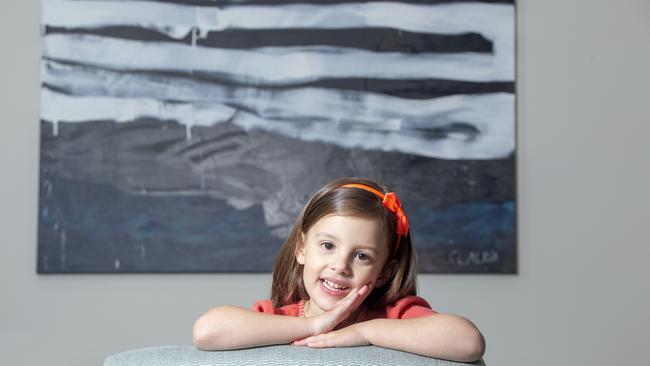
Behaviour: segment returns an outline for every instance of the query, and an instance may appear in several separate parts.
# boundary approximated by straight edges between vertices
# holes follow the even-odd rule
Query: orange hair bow
[[[397,252],[400,244],[401,238],[407,236],[409,229],[409,221],[402,207],[402,205],[396,193],[392,192],[389,192],[385,194],[372,187],[362,184],[351,184],[345,184],[340,187],[353,187],[362,189],[372,193],[379,197],[382,201],[383,206],[385,207],[397,217],[397,227],[396,231],[398,236],[393,255]]]

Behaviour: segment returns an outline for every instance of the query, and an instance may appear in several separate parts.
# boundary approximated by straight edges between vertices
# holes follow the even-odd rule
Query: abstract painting
[[[43,273],[192,272],[270,272],[278,252],[305,200],[326,182],[344,176],[367,177],[381,181],[399,194],[410,217],[421,273],[516,273],[515,1],[179,0],[42,0],[41,141],[37,271]]]

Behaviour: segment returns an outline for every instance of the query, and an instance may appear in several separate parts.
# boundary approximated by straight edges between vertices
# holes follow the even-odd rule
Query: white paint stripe
[[[292,47],[265,48],[253,50],[240,50],[196,47],[174,43],[143,42],[86,35],[51,34],[44,37],[44,57],[84,64],[125,70],[163,70],[189,72],[197,71],[224,74],[242,82],[283,84],[310,81],[328,77],[334,78],[355,77],[406,79],[423,78],[440,78],[473,81],[514,81],[514,64],[505,61],[500,57],[472,53],[450,54],[416,54],[376,53],[364,50],[329,47],[312,47],[308,48]]]
[[[266,89],[251,87],[228,86],[181,77],[153,74],[122,73],[106,69],[75,67],[45,60],[42,64],[43,82],[52,87],[75,95],[88,96],[117,96],[123,98],[143,98],[208,104],[212,103],[228,105],[252,112],[261,117],[271,119],[285,119],[294,118],[320,120],[333,122],[354,120],[355,123],[370,125],[377,130],[413,129],[430,128],[451,123],[455,118],[452,112],[462,110],[489,95],[493,96],[510,94],[459,95],[429,100],[399,98],[394,96],[351,90],[341,90],[311,87],[288,89]],[[500,115],[495,115],[500,106],[482,112],[489,124],[506,124],[499,131],[514,128]],[[494,102],[513,108],[511,98],[491,97]],[[479,130],[488,129],[478,125]]]
[[[305,116],[291,110],[275,109],[261,117],[241,110],[236,113],[234,109],[219,103],[209,102],[170,104],[147,98],[79,97],[65,95],[42,89],[42,119],[75,122],[98,120],[130,121],[140,117],[152,117],[162,119],[173,119],[184,125],[209,125],[230,119],[247,130],[260,129],[307,141],[321,141],[349,148],[395,151],[425,156],[452,159],[487,159],[505,157],[514,150],[514,95],[501,93],[473,96],[454,96],[441,98],[428,102],[435,105],[438,112],[429,116],[426,122],[417,127],[441,127],[460,122],[474,126],[480,133],[472,139],[460,134],[452,134],[444,138],[432,139],[410,128],[402,128],[402,120],[386,118],[367,119],[362,112],[342,118],[326,114],[338,108],[325,103]]]
[[[204,25],[209,31],[216,23],[218,8],[213,8],[186,6],[177,4],[159,3],[152,1],[80,1],[58,0],[43,0],[42,23],[49,26],[75,28],[97,28],[109,26],[138,26],[143,28],[154,29],[176,38],[183,38],[192,28]],[[206,24],[201,24],[200,20],[204,20]]]
[[[53,26],[68,27],[137,26],[162,30],[177,29],[169,34],[186,35],[191,28],[200,28],[202,35],[209,31],[218,31],[228,29],[311,28],[391,27],[418,32],[432,32],[446,34],[455,34],[465,32],[478,32],[496,36],[502,29],[504,24],[512,30],[514,19],[514,6],[509,4],[465,3],[423,5],[394,2],[350,3],[325,5],[303,4],[213,7],[183,5],[150,1],[88,1],[44,0],[42,23]]]
[[[358,148],[372,150],[393,151],[429,157],[448,159],[492,159],[506,157],[514,151],[514,137],[511,129],[507,131],[500,131],[498,122],[495,130],[484,130],[473,140],[467,140],[465,135],[450,135],[445,138],[435,139],[429,139],[408,130],[378,131],[367,127],[350,128],[350,124],[332,124],[327,122],[289,123],[282,121],[264,119],[250,114],[238,114],[234,122],[248,130],[253,129],[262,129],[305,141],[321,141],[349,148]],[[464,110],[450,111],[450,117],[467,121],[473,117],[477,125],[486,127],[485,118],[481,112],[497,109],[504,118],[501,122],[505,125],[512,125],[513,116],[508,118],[507,108],[498,105],[495,100],[500,98],[512,100],[512,95],[498,95],[476,100],[472,105],[466,105]],[[513,103],[500,103],[504,105]]]
[[[235,113],[234,109],[224,105],[216,105],[212,103],[170,103],[149,98],[121,98],[101,96],[70,96],[52,91],[44,88],[41,92],[41,118],[49,121],[68,122],[79,122],[105,120],[120,122],[129,122],[141,117],[151,117],[163,120],[174,120],[189,126],[197,125],[208,126],[227,120]]]

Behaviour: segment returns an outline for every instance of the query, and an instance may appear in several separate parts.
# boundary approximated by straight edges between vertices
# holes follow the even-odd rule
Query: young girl
[[[193,343],[202,350],[225,350],[275,344],[288,344],[311,347],[336,347],[373,345],[405,351],[427,356],[459,361],[473,361],[481,358],[485,348],[484,338],[471,322],[458,316],[435,313],[424,299],[416,296],[416,258],[409,232],[409,221],[395,192],[386,193],[382,186],[370,180],[346,178],[329,183],[314,195],[300,213],[289,236],[280,251],[274,268],[271,300],[255,302],[252,311],[232,306],[222,306],[211,309],[197,320],[193,329]]]

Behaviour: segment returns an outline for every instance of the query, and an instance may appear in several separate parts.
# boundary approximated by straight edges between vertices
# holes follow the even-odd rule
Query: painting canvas
[[[39,273],[140,272],[271,272],[276,255],[303,204],[321,185],[338,177],[355,176],[377,179],[398,192],[410,217],[421,273],[516,273],[515,114],[515,1],[500,1],[192,0],[42,0],[41,120],[40,184],[37,269]]]

